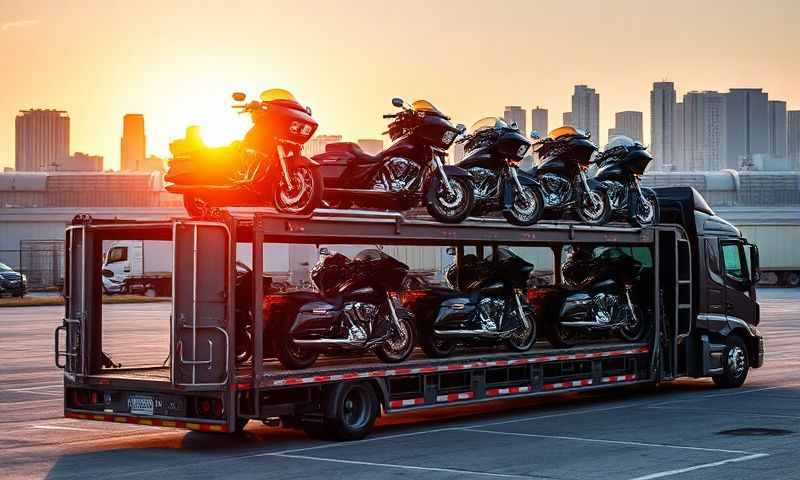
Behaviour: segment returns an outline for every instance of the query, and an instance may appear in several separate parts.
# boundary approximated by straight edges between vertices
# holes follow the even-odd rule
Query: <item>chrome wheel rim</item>
[[[394,334],[389,336],[385,341],[389,351],[394,354],[400,354],[405,350],[408,345],[409,335],[406,323],[402,321],[399,322],[400,329],[392,328]],[[387,317],[384,321],[391,322],[391,320]]]
[[[655,209],[654,209],[651,201],[646,197],[641,198],[638,204],[636,218],[641,223],[647,224],[652,222],[654,218]]]
[[[592,220],[596,220],[602,217],[605,212],[605,205],[600,194],[594,191],[589,191],[588,196],[590,201],[585,203],[582,209],[586,217]]]
[[[345,397],[342,407],[342,418],[345,424],[353,429],[360,429],[367,425],[369,421],[369,411],[368,402],[365,392],[359,388],[353,388]]]
[[[447,210],[455,210],[458,208],[464,197],[464,193],[460,184],[453,180],[449,180],[449,185],[453,192],[452,196],[443,183],[437,193],[437,200],[442,207]]]
[[[538,208],[537,198],[530,187],[523,187],[523,191],[515,195],[513,207],[517,217],[523,220],[527,220],[533,217]]]
[[[282,179],[279,185],[279,198],[283,209],[290,212],[302,211],[307,205],[311,198],[314,184],[312,172],[307,167],[300,167],[290,173],[293,189],[287,189],[284,181]]]
[[[745,355],[743,349],[738,346],[734,346],[729,349],[727,361],[728,370],[737,378],[739,378],[744,374],[745,368]]]

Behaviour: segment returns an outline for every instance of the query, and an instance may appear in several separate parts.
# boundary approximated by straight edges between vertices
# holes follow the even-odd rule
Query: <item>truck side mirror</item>
[[[759,262],[759,256],[758,247],[752,244],[748,244],[750,252],[751,276],[751,280],[753,284],[757,284],[761,278]]]

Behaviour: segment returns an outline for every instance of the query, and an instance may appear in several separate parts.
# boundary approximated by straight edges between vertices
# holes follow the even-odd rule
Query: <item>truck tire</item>
[[[370,432],[379,413],[380,406],[374,390],[371,385],[365,382],[346,382],[333,385],[323,390],[322,406],[323,410],[323,419],[322,428],[326,437],[333,440],[344,441],[360,440]],[[311,436],[319,436],[319,429],[310,424]]]
[[[712,379],[717,386],[724,388],[735,388],[739,387],[745,382],[749,372],[750,366],[749,354],[747,346],[743,339],[736,335],[731,335],[727,340],[727,345],[723,353],[724,371],[721,375],[713,376]]]

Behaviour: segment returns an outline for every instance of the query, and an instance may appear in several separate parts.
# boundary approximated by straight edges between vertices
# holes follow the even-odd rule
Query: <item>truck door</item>
[[[729,321],[733,319],[740,319],[749,324],[756,324],[756,304],[752,288],[753,286],[742,239],[720,239],[720,246],[722,257],[724,282],[725,286],[725,313]]]
[[[720,260],[720,246],[716,237],[704,238],[704,251],[703,253],[706,266],[704,278],[705,298],[705,309],[700,312],[717,315],[724,316],[726,312],[726,301],[725,297],[726,289],[723,273]]]
[[[173,272],[173,298],[171,343],[172,381],[174,385],[197,390],[218,388],[228,382],[229,367],[232,363],[228,325],[232,323],[233,312],[231,290],[233,268],[232,263],[232,235],[226,224],[218,223],[180,220],[175,222],[173,228],[174,253]]]

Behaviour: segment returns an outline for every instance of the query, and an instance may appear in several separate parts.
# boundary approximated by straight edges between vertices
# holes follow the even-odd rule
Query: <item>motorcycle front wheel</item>
[[[529,308],[523,310],[528,320],[528,324],[527,328],[523,323],[518,327],[507,341],[509,348],[514,351],[521,352],[527,351],[533,346],[536,341],[536,323],[533,310]]]
[[[376,356],[385,363],[396,363],[401,362],[408,358],[415,347],[414,329],[410,320],[404,315],[398,312],[400,327],[399,332],[392,326],[392,334],[379,346],[375,350]]]
[[[321,202],[324,187],[322,174],[319,169],[306,165],[303,165],[290,169],[289,174],[292,184],[290,189],[282,176],[273,192],[273,202],[275,207],[279,212],[300,215],[309,215],[318,207]]]
[[[581,200],[577,212],[579,217],[582,222],[588,225],[599,226],[606,224],[609,220],[612,212],[609,197],[605,191],[597,189],[591,189]]]
[[[523,186],[524,195],[520,192],[516,192],[514,196],[514,201],[510,209],[503,210],[503,215],[509,223],[519,226],[529,226],[538,222],[542,217],[544,213],[544,200],[541,191],[537,188],[529,186]]]
[[[443,223],[459,223],[466,219],[474,206],[474,196],[471,179],[464,177],[449,177],[449,184],[453,193],[450,193],[443,182],[438,176],[434,176],[431,180],[428,186],[427,199],[427,212],[435,219]]]
[[[643,188],[642,192],[648,204],[643,203],[638,195],[630,195],[631,199],[629,202],[628,221],[633,227],[638,227],[658,224],[660,219],[660,211],[656,195],[652,189],[647,188]]]

